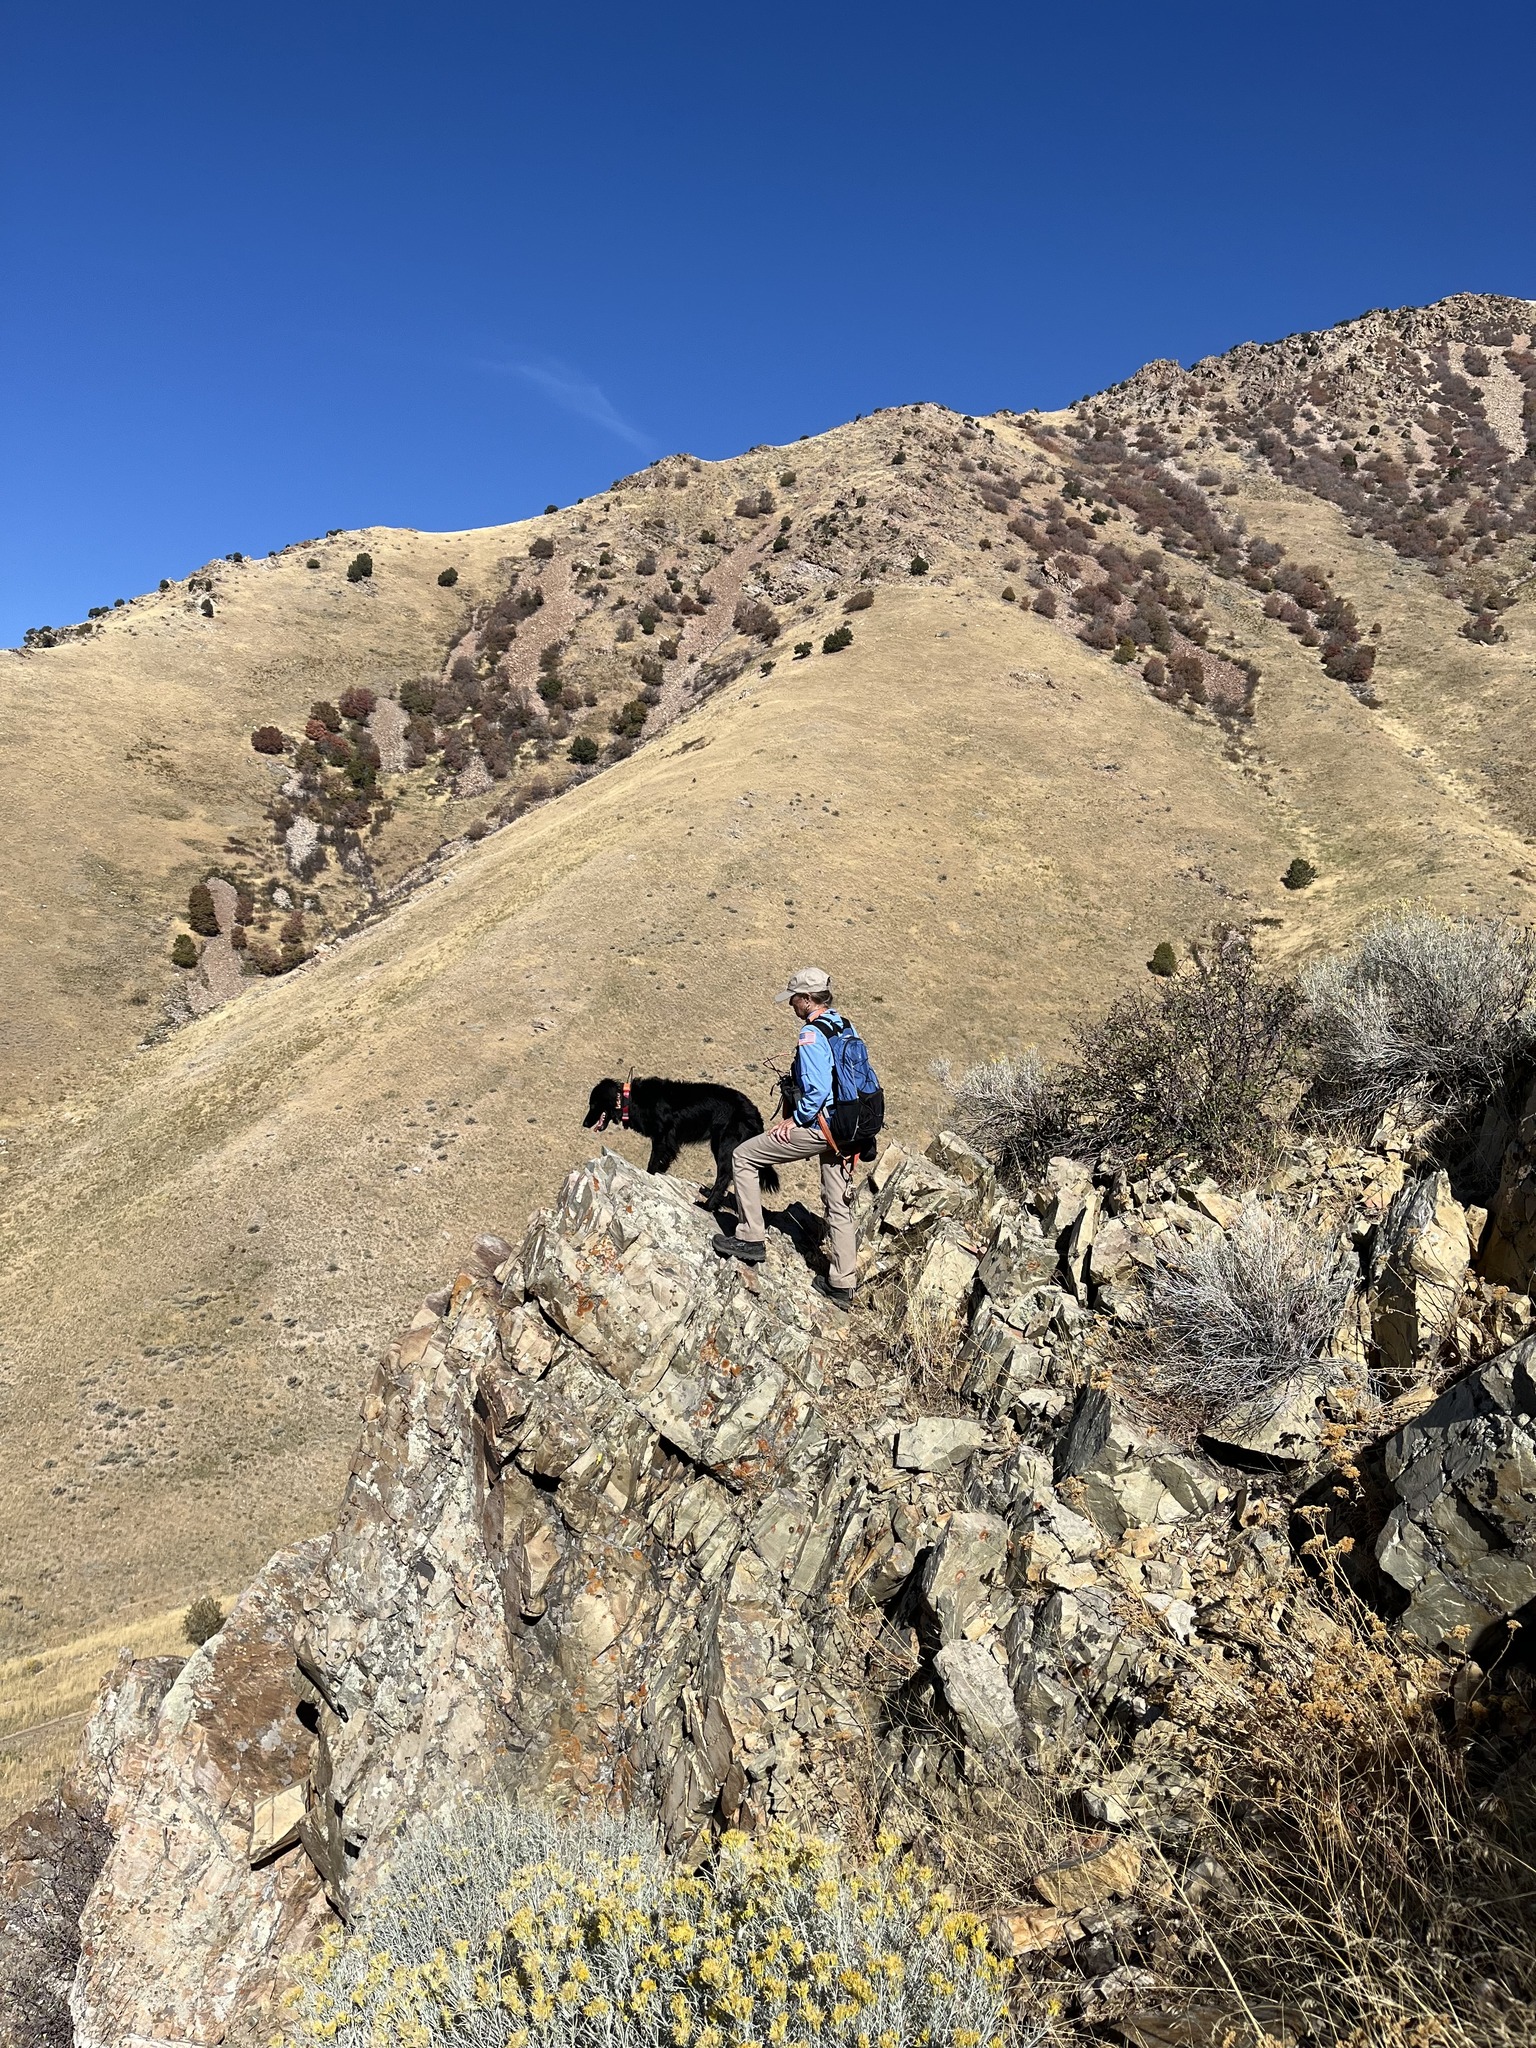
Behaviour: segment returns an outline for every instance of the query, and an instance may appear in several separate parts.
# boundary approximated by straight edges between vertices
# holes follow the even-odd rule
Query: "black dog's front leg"
[[[659,1137],[652,1140],[651,1151],[647,1166],[647,1172],[651,1174],[663,1174],[670,1170],[678,1155],[679,1148],[675,1141]]]

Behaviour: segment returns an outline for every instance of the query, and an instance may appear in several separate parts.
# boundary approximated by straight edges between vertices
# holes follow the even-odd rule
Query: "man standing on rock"
[[[848,1028],[833,1006],[829,976],[817,967],[797,971],[775,1001],[788,1002],[801,1023],[790,1077],[795,1106],[767,1131],[739,1145],[731,1156],[739,1220],[735,1235],[716,1234],[712,1246],[719,1255],[755,1265],[767,1256],[760,1184],[761,1169],[794,1160],[819,1158],[830,1255],[829,1277],[816,1276],[815,1288],[843,1312],[851,1306],[855,1288],[856,1233],[851,1211],[854,1156],[842,1156],[832,1141],[829,1118],[834,1099],[834,1063],[830,1036]]]

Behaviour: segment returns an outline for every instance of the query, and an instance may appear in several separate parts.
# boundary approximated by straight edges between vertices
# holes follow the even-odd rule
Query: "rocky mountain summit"
[[[1458,1725],[1488,1738],[1487,1795],[1512,1812],[1531,1798],[1512,1645],[1536,1595],[1533,1090],[1488,1212],[1462,1206],[1442,1170],[1388,1123],[1367,1148],[1298,1140],[1261,1192],[1348,1247],[1350,1286],[1325,1358],[1264,1396],[1200,1418],[1161,1395],[1143,1341],[1169,1261],[1244,1228],[1245,1203],[1207,1176],[1054,1160],[1039,1181],[1012,1190],[964,1139],[946,1132],[921,1155],[891,1145],[860,1192],[863,1306],[845,1322],[813,1293],[811,1220],[791,1207],[759,1270],[716,1260],[692,1188],[604,1153],[575,1170],[517,1247],[483,1236],[443,1294],[427,1301],[376,1371],[336,1528],[271,1559],[216,1635],[181,1668],[125,1662],[107,1686],[64,1795],[0,1837],[7,2042],[72,2039],[82,2048],[267,2039],[281,1988],[329,1925],[356,1924],[387,1883],[404,1834],[474,1795],[639,1813],[685,1867],[705,1864],[723,1830],[782,1820],[856,1841],[879,1826],[924,1842],[948,1815],[983,1862],[1000,1814],[1047,1813],[1008,1889],[990,1885],[991,1936],[1052,2011],[1120,2027],[1126,2040],[1215,2038],[1232,2009],[1188,1993],[1200,1905],[1235,1880],[1207,1851],[1235,1744],[1268,1759],[1291,1710],[1391,1683],[1443,1699]],[[1227,1989],[1279,2039],[1340,2038],[1234,1979]],[[1191,2031],[1157,2034],[1171,1992]]]

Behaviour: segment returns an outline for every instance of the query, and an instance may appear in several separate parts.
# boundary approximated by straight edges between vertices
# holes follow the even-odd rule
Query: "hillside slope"
[[[1089,412],[971,421],[924,404],[715,466],[674,457],[581,507],[486,536],[370,536],[379,569],[371,597],[342,582],[310,616],[288,611],[314,571],[247,565],[280,671],[234,651],[234,602],[183,657],[179,615],[100,666],[104,638],[8,659],[28,680],[77,674],[127,733],[152,687],[210,736],[209,647],[237,674],[194,790],[106,824],[111,775],[92,784],[96,838],[69,843],[28,781],[37,886],[5,932],[13,954],[39,917],[54,936],[104,844],[161,890],[133,928],[163,954],[177,897],[214,841],[238,840],[257,907],[287,872],[271,815],[275,772],[247,742],[262,718],[302,733],[309,699],[342,676],[385,689],[468,662],[478,698],[417,713],[420,762],[379,780],[391,803],[377,865],[447,839],[450,850],[351,936],[127,1059],[91,1007],[122,996],[45,961],[37,1035],[72,1027],[70,1120],[20,1116],[9,1134],[1,1326],[12,1480],[1,1512],[8,1639],[21,1648],[245,1574],[330,1513],[367,1360],[466,1233],[519,1219],[585,1145],[578,1120],[600,1073],[660,1070],[732,1080],[764,1104],[787,1045],[771,992],[801,959],[825,962],[875,1048],[899,1133],[915,1136],[938,1112],[932,1062],[1063,1040],[1072,1022],[1140,973],[1154,945],[1249,919],[1282,957],[1332,942],[1399,898],[1529,916],[1536,890],[1520,793],[1486,767],[1518,749],[1531,722],[1532,606],[1514,589],[1496,643],[1469,641],[1437,575],[1362,532],[1343,507],[1278,477],[1257,449],[1215,447],[1205,485],[1185,448],[1108,450]],[[555,670],[562,698],[539,697],[506,778],[454,795],[465,766],[493,758],[506,711]],[[392,548],[419,592],[363,649],[341,606],[390,604]],[[581,731],[600,743],[600,774],[533,802]],[[611,723],[642,677],[637,658],[662,665],[635,751]],[[290,806],[331,804],[335,767],[294,753]],[[543,600],[501,648],[485,645],[495,603],[537,585]],[[1294,563],[1325,571],[1295,627],[1272,573]],[[1280,886],[1297,854],[1320,874],[1302,894]],[[332,862],[336,931],[357,907]],[[464,816],[503,823],[475,845],[456,826]],[[436,562],[457,562],[466,587],[439,592]],[[1359,625],[1330,655],[1344,600]],[[327,668],[303,667],[324,626]],[[846,622],[852,644],[818,650]]]
[[[312,698],[357,683],[390,687],[439,662],[477,594],[492,587],[509,550],[507,528],[432,536],[379,529],[301,544],[264,561],[221,562],[106,614],[84,637],[0,654],[0,771],[7,797],[0,819],[0,937],[8,983],[0,1023],[0,1098],[14,1116],[84,1094],[160,1017],[169,972],[170,925],[194,881],[231,860],[231,845],[260,827],[273,771],[249,746],[251,729]],[[345,564],[363,547],[372,551],[378,571],[369,581],[347,582]],[[457,588],[440,588],[437,574],[451,563],[461,572]]]

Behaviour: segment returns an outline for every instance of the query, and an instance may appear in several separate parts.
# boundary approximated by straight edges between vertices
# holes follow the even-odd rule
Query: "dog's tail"
[[[779,1177],[775,1168],[770,1165],[762,1168],[759,1175],[760,1185],[763,1189],[771,1193],[777,1193],[780,1189]]]

